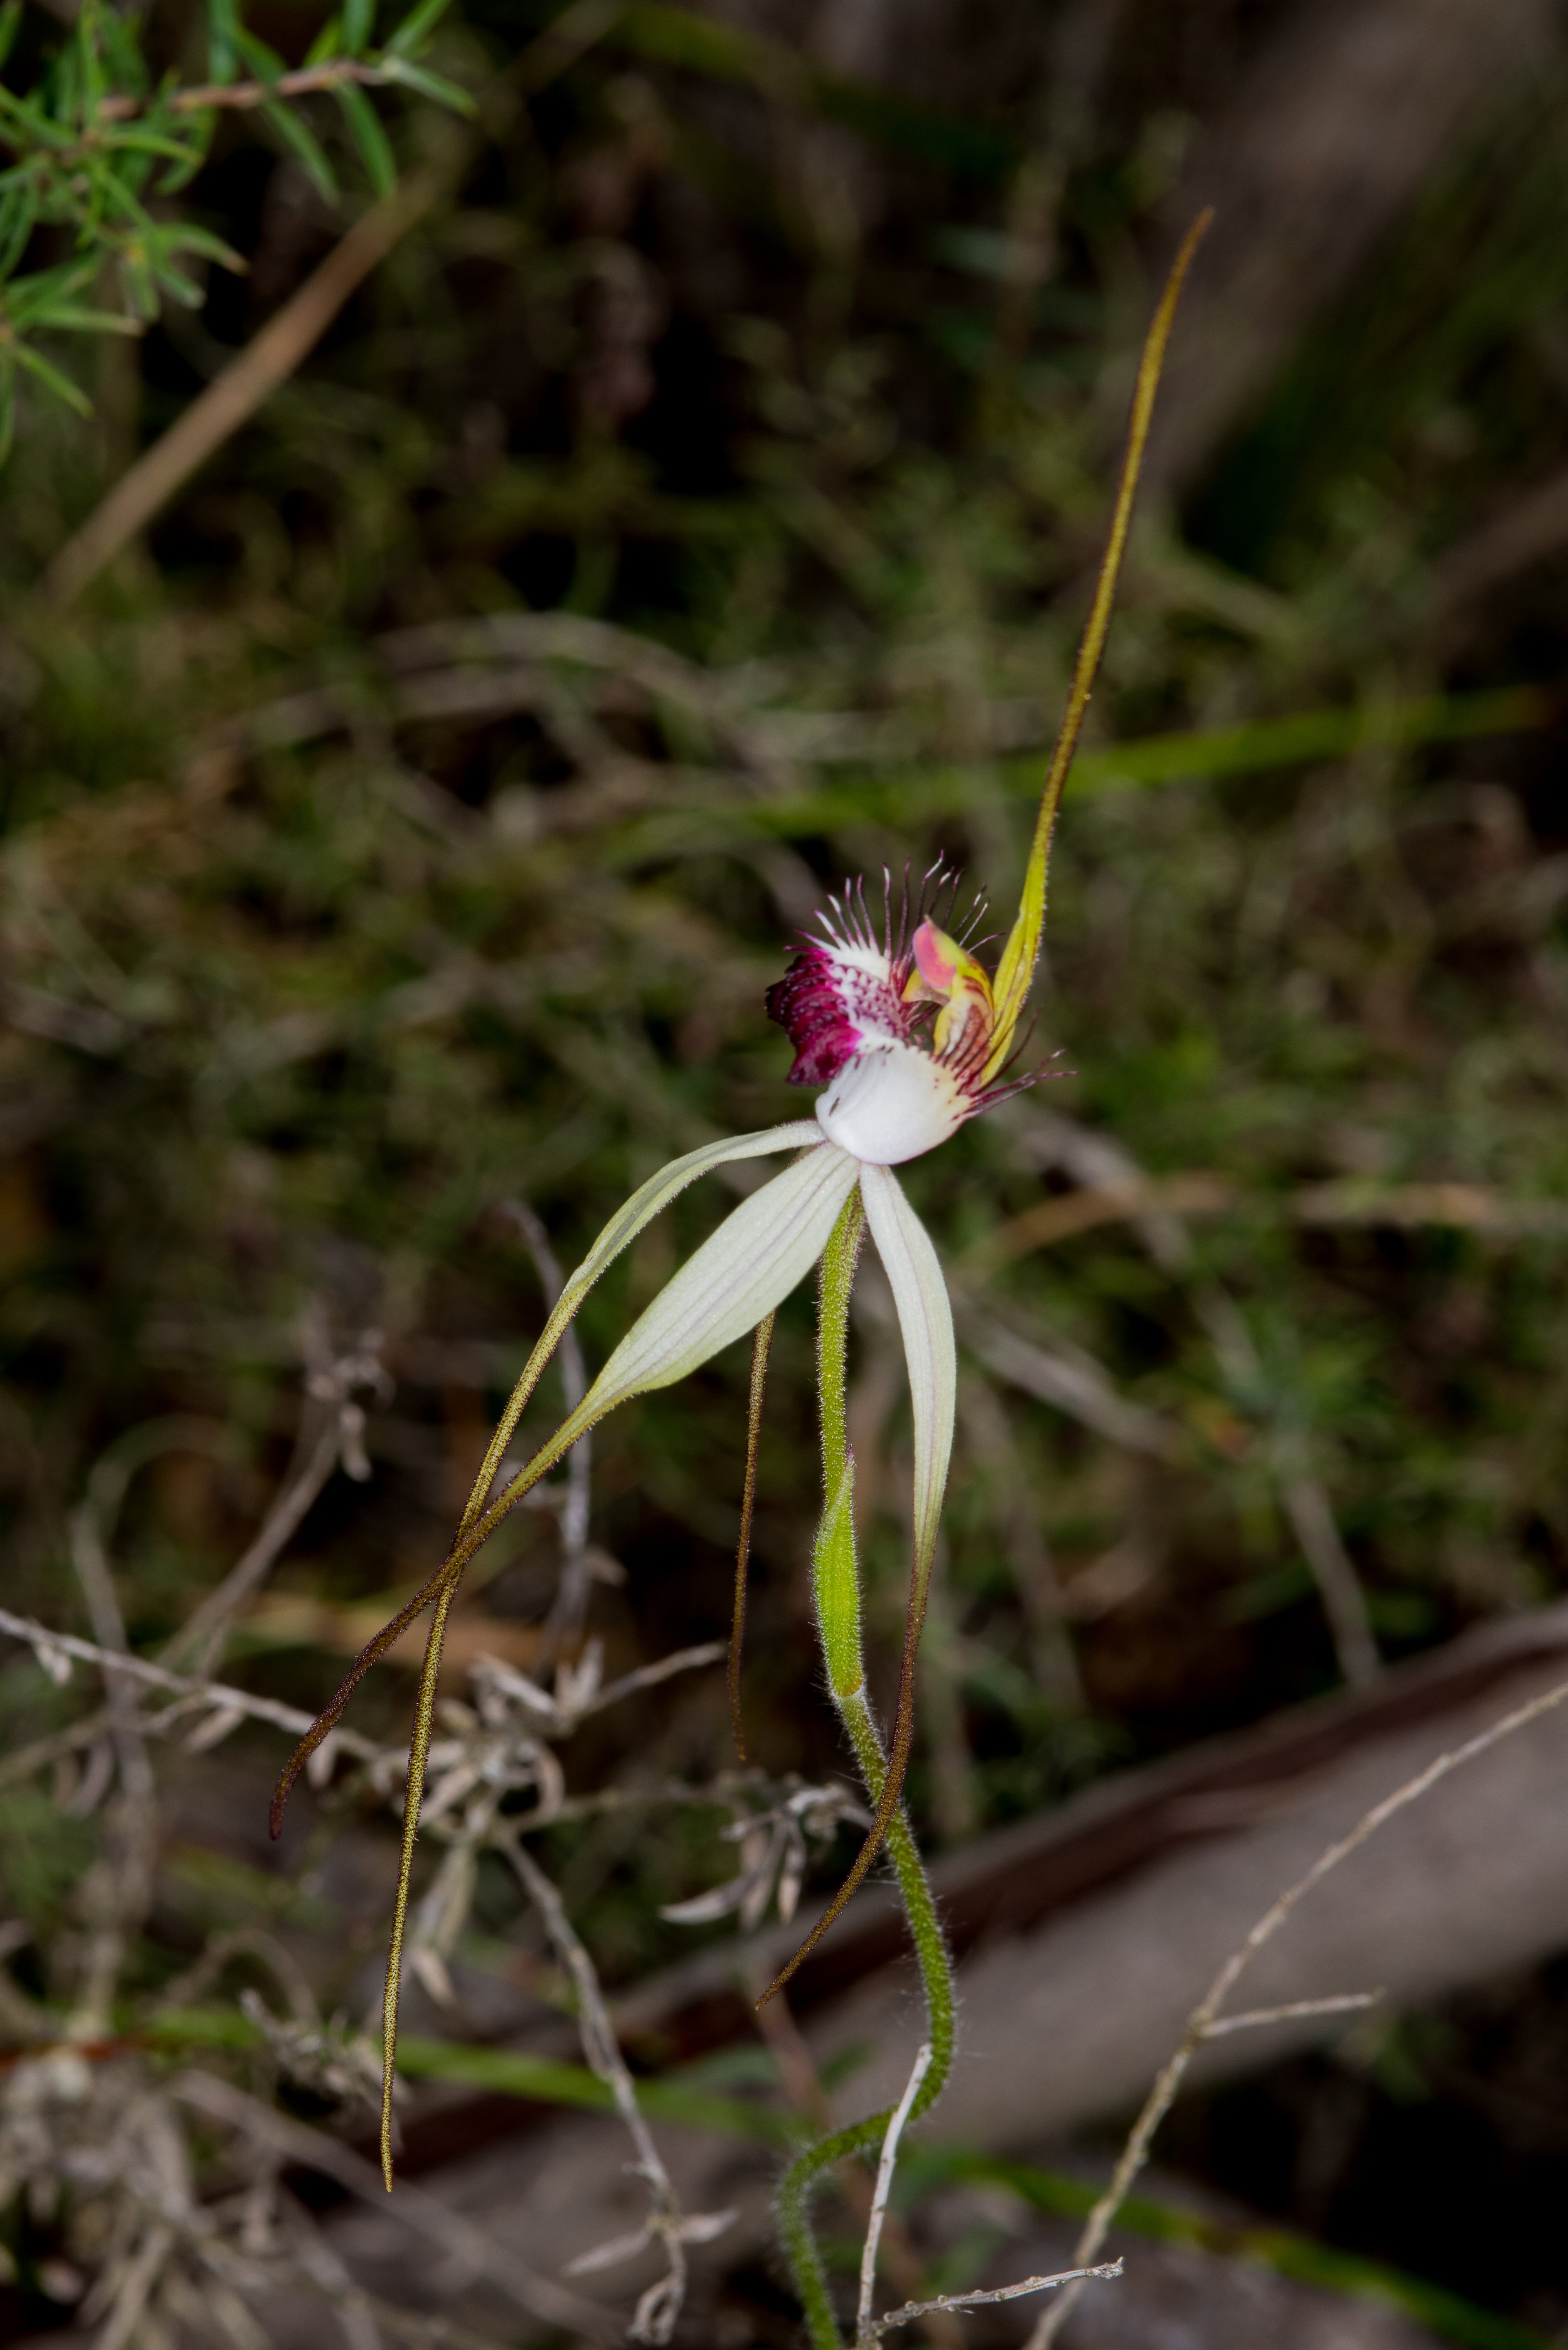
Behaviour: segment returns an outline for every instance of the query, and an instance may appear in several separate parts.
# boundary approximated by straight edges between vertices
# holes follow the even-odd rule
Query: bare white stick
[[[1203,2036],[1210,2040],[1244,2030],[1252,2029],[1284,2021],[1364,2010],[1379,2002],[1385,1993],[1380,1990],[1296,2002],[1270,2008],[1249,2011],[1210,2022]]]
[[[872,2329],[872,2304],[877,2253],[901,2136],[915,2101],[932,2060],[933,2049],[928,2041],[919,2050],[909,2082],[890,2118],[882,2147],[862,2256],[857,2327],[857,2344],[875,2338]]]
[[[590,1701],[580,1709],[579,1719],[602,1711],[628,1695],[656,1685],[682,1671],[703,1668],[727,1657],[727,1642],[714,1641],[675,1651],[607,1685]]]
[[[527,1852],[518,1835],[503,1837],[498,1846],[543,1917],[551,1938],[577,1992],[579,2028],[587,2064],[611,2089],[618,2114],[631,2137],[638,2158],[637,2168],[648,2185],[652,2206],[643,2235],[602,2249],[606,2258],[621,2256],[655,2235],[665,2244],[667,2275],[641,2296],[629,2332],[630,2339],[656,2345],[668,2344],[684,2301],[687,2282],[685,2243],[716,2234],[733,2214],[683,2218],[674,2189],[637,2100],[635,2085],[619,2048],[589,1954],[572,1926],[557,1888]]]
[[[1568,1681],[1562,1681],[1536,1696],[1458,1747],[1437,1756],[1426,1768],[1368,1811],[1349,1833],[1328,1846],[1300,1878],[1278,1898],[1227,1960],[1189,2020],[1177,2049],[1159,2074],[1132,2129],[1108,2186],[1089,2215],[1076,2249],[1076,2259],[1087,2264],[1100,2249],[1121,2204],[1145,2162],[1154,2135],[1177,2094],[1194,2054],[1209,2035],[1222,2006],[1246,1966],[1285,1923],[1300,1901],[1390,1820],[1454,1772],[1568,1700]],[[1025,2350],[1048,2350],[1082,2288],[1074,2285],[1044,2314]]]
[[[1012,2301],[1032,2293],[1095,2280],[1113,2281],[1123,2274],[1123,2262],[1119,2259],[1106,2264],[1075,2269],[1048,2276],[1034,2276],[1005,2287],[969,2293],[906,2304],[877,2320],[869,2328],[865,2339],[877,2341],[894,2329],[928,2315]]]

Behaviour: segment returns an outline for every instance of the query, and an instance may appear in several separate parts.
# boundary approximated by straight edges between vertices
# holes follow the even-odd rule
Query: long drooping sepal
[[[617,1347],[579,1408],[584,1428],[631,1396],[675,1382],[753,1327],[790,1293],[815,1263],[861,1173],[859,1163],[830,1143],[812,1149],[744,1201],[673,1276]]]
[[[463,1563],[501,1516],[594,1425],[629,1397],[677,1381],[772,1314],[818,1258],[860,1173],[857,1163],[830,1144],[815,1147],[732,1211],[658,1295],[620,1343],[580,1404],[467,1533],[452,1555]],[[394,2074],[403,1946],[419,1816],[446,1617],[462,1566],[441,1587],[421,1680],[404,1809],[403,1839],[384,2002],[384,2057],[381,2158],[386,2183],[391,2187],[391,2088]]]
[[[919,1600],[922,1611],[950,1464],[956,1411],[956,1354],[952,1316],[945,1278],[932,1242],[890,1170],[866,1169],[861,1186],[868,1227],[892,1288],[910,1384],[914,1442],[913,1524]]]
[[[703,1146],[667,1165],[639,1188],[613,1216],[566,1282],[509,1400],[467,1500],[452,1550],[421,1590],[369,1643],[287,1762],[273,1796],[271,1835],[278,1836],[289,1794],[306,1763],[345,1711],[354,1690],[369,1668],[434,1601],[452,1590],[474,1552],[558,1455],[540,1455],[524,1479],[513,1480],[497,1503],[485,1511],[485,1502],[520,1419],[568,1323],[598,1277],[658,1213],[700,1176],[722,1165],[797,1148],[821,1146],[821,1130],[815,1119],[799,1121]]]
[[[669,1163],[641,1186],[611,1218],[583,1261],[569,1276],[505,1408],[482,1464],[461,1522],[461,1532],[473,1523],[484,1503],[523,1412],[562,1335],[591,1286],[647,1224],[696,1179],[722,1165],[816,1144],[821,1135],[815,1120],[797,1120],[772,1128],[705,1145]]]
[[[629,1395],[678,1378],[770,1313],[814,1263],[857,1176],[857,1164],[822,1139],[814,1121],[803,1121],[701,1149],[665,1168],[625,1204],[568,1280],[492,1444],[449,1555],[418,1596],[370,1643],[286,1766],[272,1804],[272,1834],[278,1835],[286,1800],[305,1762],[335,1723],[367,1668],[432,1599],[437,1603],[421,1675],[405,1798],[402,1845],[384,2000],[381,2161],[387,2187],[392,2184],[391,2108],[402,1957],[415,1846],[446,1620],[466,1565],[507,1513],[597,1421]],[[566,1322],[596,1279],[663,1206],[710,1167],[805,1145],[805,1157],[733,1211],[640,1318],[576,1410],[487,1508],[483,1506],[511,1432]],[[670,1294],[679,1293],[674,1313],[659,1314]]]
[[[886,1776],[878,1791],[877,1815],[858,1856],[822,1919],[763,1997],[771,1996],[788,1978],[846,1905],[872,1865],[897,1811],[912,1742],[916,1663],[950,1463],[956,1409],[956,1354],[951,1311],[944,1277],[932,1243],[890,1170],[868,1166],[861,1169],[860,1191],[867,1222],[892,1288],[909,1377],[914,1433],[913,1537],[910,1589],[898,1702]],[[846,1454],[839,1489],[829,1492],[819,1544],[818,1589],[832,1555],[822,1552],[825,1543],[853,1537],[848,1523],[850,1466]],[[841,1706],[850,1692],[833,1689]],[[825,1461],[829,1458],[825,1409]]]
[[[1207,210],[1195,220],[1178,252],[1145,342],[1137,377],[1121,474],[1106,546],[1074,671],[1064,718],[1046,775],[1017,916],[1002,952],[994,981],[996,1020],[984,1078],[988,1084],[1007,1060],[1038,959],[1044,930],[1047,875],[1052,837],[1064,785],[1075,753],[1106,641],[1163,363],[1183,283],[1213,214]]]

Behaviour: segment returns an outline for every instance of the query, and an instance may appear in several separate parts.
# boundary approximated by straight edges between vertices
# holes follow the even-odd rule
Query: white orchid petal
[[[801,1281],[820,1255],[861,1171],[857,1161],[829,1143],[812,1149],[742,1203],[675,1274],[616,1348],[573,1419],[587,1426],[633,1394],[675,1382],[756,1326]]]
[[[464,1514],[462,1530],[466,1532],[483,1509],[524,1409],[551,1357],[590,1287],[652,1219],[700,1176],[720,1166],[796,1148],[820,1146],[823,1132],[814,1118],[712,1142],[671,1161],[639,1187],[607,1223],[587,1255],[567,1278],[492,1439]]]
[[[917,1575],[922,1586],[935,1544],[952,1443],[956,1399],[956,1357],[952,1315],[945,1280],[934,1246],[896,1179],[885,1166],[865,1166],[861,1171],[861,1189],[869,1230],[888,1277],[900,1325],[910,1385],[914,1431],[914,1532]]]
[[[576,1302],[656,1215],[701,1176],[719,1166],[819,1143],[822,1132],[815,1118],[790,1121],[777,1127],[710,1143],[667,1164],[630,1196],[601,1232],[588,1253],[564,1283],[561,1304]]]

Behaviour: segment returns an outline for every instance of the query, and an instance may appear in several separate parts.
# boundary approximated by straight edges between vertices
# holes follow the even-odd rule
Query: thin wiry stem
[[[270,82],[256,80],[189,87],[147,99],[117,92],[99,101],[97,111],[99,121],[120,121],[155,111],[181,114],[207,112],[215,109],[247,109],[287,99],[324,92],[349,81],[370,87],[382,86],[396,78],[370,62],[336,57],[319,65],[289,70]]]
[[[815,1596],[829,1682],[874,1805],[881,1804],[888,1763],[866,1695],[853,1518],[853,1460],[847,1441],[846,1363],[849,1298],[862,1230],[860,1204],[857,1194],[846,1205],[826,1250],[822,1267],[818,1373],[826,1505],[814,1555]],[[823,2138],[792,2164],[779,2188],[780,2226],[814,2350],[842,2350],[842,2339],[809,2213],[810,2195],[826,2169],[882,2142],[894,2116],[888,2108]],[[899,1884],[925,1993],[930,2060],[909,2105],[906,2124],[928,2111],[945,2085],[953,2054],[956,2006],[950,1960],[929,1885],[904,1811],[897,1806],[889,1817],[886,1846]]]
[[[776,1309],[764,1317],[754,1333],[749,1398],[746,1455],[735,1569],[732,1630],[727,1670],[729,1697],[737,1757],[742,1765],[746,1762],[741,1697],[741,1669],[746,1614],[747,1586],[763,1409],[771,1344],[776,1319]]]
[[[107,1688],[120,1791],[109,1809],[107,1858],[113,1872],[101,1895],[94,1898],[92,1878],[84,1889],[91,1914],[75,2010],[67,2028],[68,2036],[90,2042],[108,2030],[116,1991],[130,1939],[143,1925],[153,1898],[157,1828],[154,1780],[132,1690],[123,1679],[110,1679]],[[94,1630],[106,1651],[125,1654],[128,1646],[123,1618],[92,1511],[85,1506],[73,1513],[70,1529],[71,1554]]]
[[[104,1655],[123,1658],[130,1655],[125,1626],[93,1511],[85,1505],[73,1512],[69,1531],[71,1557],[99,1644]],[[107,1681],[108,1701],[123,1794],[136,1804],[147,1805],[153,1794],[153,1782],[133,1694],[123,1678],[111,1675]]]
[[[1107,543],[1074,671],[1064,717],[1046,775],[1018,913],[999,963],[994,984],[997,1019],[984,1076],[989,1084],[1008,1058],[1040,951],[1051,843],[1062,793],[1076,746],[1106,641],[1163,363],[1184,280],[1213,215],[1207,209],[1193,222],[1177,255],[1146,339],[1137,372],[1121,474]]]
[[[1282,1465],[1279,1489],[1291,1524],[1316,1583],[1344,1678],[1350,1687],[1368,1687],[1380,1677],[1383,1667],[1369,1619],[1366,1596],[1341,1534],[1329,1498],[1320,1480],[1303,1470]]]
[[[1390,1820],[1454,1772],[1568,1700],[1568,1681],[1563,1681],[1533,1698],[1455,1749],[1447,1752],[1376,1805],[1344,1836],[1329,1846],[1299,1879],[1278,1897],[1225,1962],[1188,2020],[1180,2042],[1156,2081],[1134,2125],[1108,2186],[1088,2216],[1075,2252],[1082,2265],[1094,2262],[1133,2182],[1147,2159],[1153,2137],[1174,2099],[1197,2050],[1211,2033],[1223,2003],[1253,1958],[1285,1924],[1300,1901]],[[1082,2288],[1070,2286],[1061,2301],[1045,2313],[1025,2350],[1048,2350]]]

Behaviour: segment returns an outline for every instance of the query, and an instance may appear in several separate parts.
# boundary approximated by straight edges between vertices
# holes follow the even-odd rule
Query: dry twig
[[[1300,1901],[1392,1819],[1454,1772],[1568,1700],[1568,1681],[1563,1681],[1524,1703],[1458,1747],[1441,1754],[1418,1773],[1368,1811],[1349,1832],[1324,1849],[1309,1869],[1274,1901],[1224,1964],[1189,2017],[1179,2043],[1155,2083],[1133,2126],[1109,2184],[1089,2215],[1075,2251],[1079,2262],[1089,2264],[1102,2247],[1122,2203],[1147,2158],[1153,2137],[1178,2093],[1195,2054],[1212,2033],[1221,2008],[1245,1969],[1286,1922]],[[1042,2318],[1026,2350],[1048,2350],[1082,2288],[1075,2284]]]
[[[252,1718],[298,1735],[311,1721],[298,1710],[234,1687],[182,1675],[129,1653],[119,1653],[77,1636],[57,1631],[0,1608],[0,1633],[28,1644],[47,1668],[50,1658],[74,1659],[99,1667],[109,1677],[121,1676],[173,1692],[188,1702],[193,1700],[216,1714]],[[336,1731],[337,1746],[361,1759],[382,1763],[394,1753],[348,1730]],[[168,1716],[140,1723],[143,1735],[160,1730]],[[40,1751],[47,1743],[52,1751],[59,1744],[57,1739],[28,1751],[41,1760],[51,1759]],[[88,1723],[65,1736],[76,1737]],[[400,1749],[394,1756],[400,1762]]]
[[[877,2341],[894,2329],[936,2313],[946,2313],[1007,2302],[1039,2292],[1096,2281],[1113,2281],[1123,2274],[1123,2262],[1119,2260],[1096,2266],[1078,2268],[1051,2275],[1034,2276],[1005,2287],[937,2297],[928,2301],[906,2304],[870,2324],[866,2339]]]
[[[254,339],[129,470],[56,556],[42,582],[43,596],[57,609],[68,608],[213,452],[297,369],[351,295],[445,189],[445,175],[427,169],[415,172],[368,211]]]
[[[881,2151],[861,2258],[857,2326],[857,2344],[876,2340],[877,2331],[872,2322],[872,2305],[877,2255],[900,2140],[911,2109],[932,2061],[933,2048],[929,2041],[919,2049],[908,2084],[889,2119]],[[924,2314],[911,2305],[909,2315]]]
[[[575,2261],[567,2273],[587,2273],[631,2257],[654,2239],[664,2244],[667,2273],[640,2295],[629,2331],[631,2340],[653,2345],[668,2344],[683,2304],[688,2283],[686,2244],[711,2241],[734,2220],[733,2210],[683,2216],[668,2172],[637,2101],[634,2083],[620,2052],[589,1955],[572,1926],[557,1890],[514,1834],[498,1845],[537,1908],[577,1993],[579,2028],[587,2064],[612,2091],[618,2114],[632,2138],[638,2158],[636,2168],[649,2187],[651,2208],[644,2226],[631,2234],[602,2245]]]

